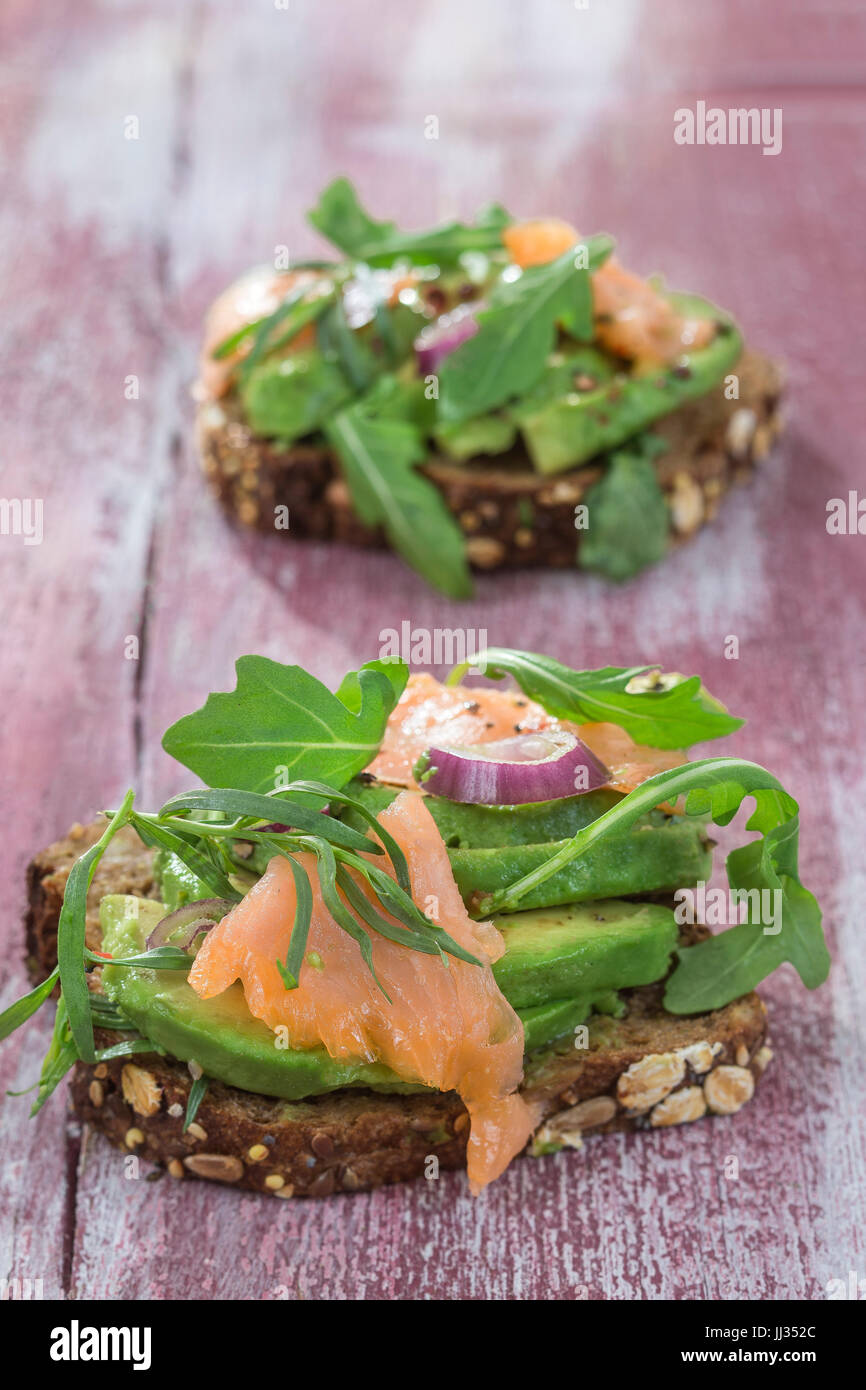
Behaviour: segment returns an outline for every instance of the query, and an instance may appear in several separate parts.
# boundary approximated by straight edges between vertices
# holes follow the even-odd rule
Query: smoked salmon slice
[[[250,350],[253,340],[251,335],[224,359],[213,358],[215,350],[237,331],[274,313],[293,288],[305,282],[314,283],[316,276],[309,271],[278,272],[266,266],[252,269],[224,291],[211,306],[205,319],[205,330],[199,365],[199,390],[202,398],[219,398],[229,389],[237,365]],[[292,339],[292,352],[315,344],[315,325],[309,324]]]
[[[282,856],[272,858],[262,879],[206,937],[189,974],[189,984],[204,999],[212,998],[240,979],[250,1012],[273,1029],[285,1027],[290,1047],[301,1049],[323,1045],[334,1059],[380,1060],[405,1079],[460,1094],[470,1116],[467,1167],[473,1193],[500,1175],[528,1140],[538,1118],[517,1092],[523,1075],[524,1027],[496,984],[490,966],[504,951],[504,940],[493,925],[469,918],[452,874],[445,846],[421,795],[403,791],[379,818],[406,854],[414,902],[484,964],[480,966],[410,950],[371,931],[373,961],[377,975],[389,997],[389,1004],[362,960],[358,944],[334,922],[322,901],[314,857],[300,854],[315,896],[306,956],[297,990],[286,991],[276,963],[286,957],[295,909],[294,877]],[[318,956],[315,967],[308,962],[310,951]]]
[[[686,755],[678,750],[660,750],[636,744],[621,727],[608,723],[574,724],[551,717],[541,706],[518,691],[443,685],[428,673],[411,674],[404,691],[389,720],[380,752],[367,769],[381,781],[407,787],[416,786],[412,769],[423,752],[433,744],[462,745],[494,741],[520,733],[556,728],[572,729],[602,761],[611,773],[607,786],[616,791],[627,793],[655,774],[686,763]]]
[[[612,256],[591,275],[595,336],[602,345],[615,355],[647,365],[669,363],[684,354],[706,345],[715,335],[715,325],[709,320],[681,315],[670,301],[649,282],[622,267]],[[579,242],[579,234],[569,223],[556,219],[543,219],[512,224],[503,230],[503,241],[514,263],[524,268],[548,263]]]

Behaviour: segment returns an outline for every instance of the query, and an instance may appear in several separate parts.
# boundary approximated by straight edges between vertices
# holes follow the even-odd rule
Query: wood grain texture
[[[609,1137],[549,1160],[520,1162],[477,1203],[457,1175],[376,1194],[296,1206],[132,1173],[108,1147],[66,1131],[61,1095],[29,1126],[25,1100],[5,1099],[0,1116],[0,1277],[44,1279],[45,1294],[150,1298],[822,1298],[828,1279],[866,1270],[864,952],[858,939],[865,888],[864,537],[827,536],[825,502],[862,485],[866,117],[863,13],[847,0],[809,0],[783,9],[709,0],[617,0],[589,6],[488,0],[272,5],[81,2],[58,18],[19,0],[0,17],[0,145],[6,194],[1,205],[3,496],[44,498],[44,544],[0,536],[4,626],[0,685],[6,1001],[23,986],[18,963],[24,863],[31,852],[135,784],[149,802],[186,782],[158,747],[165,724],[231,682],[234,657],[250,650],[305,664],[330,681],[377,650],[380,630],[408,618],[414,626],[486,628],[491,642],[545,649],[574,664],[660,660],[670,669],[695,670],[750,723],[731,749],[772,766],[803,804],[803,876],[822,898],[837,966],[828,987],[808,995],[786,968],[767,987],[775,1058],[756,1103],[741,1116],[662,1134]],[[285,243],[300,254],[317,248],[302,216],[327,178],[349,171],[375,211],[416,225],[500,198],[524,215],[544,209],[617,235],[625,261],[731,306],[754,343],[788,360],[790,427],[782,449],[694,543],[624,590],[563,573],[480,580],[475,600],[460,607],[431,594],[391,556],[236,535],[206,496],[192,456],[188,395],[202,310],[228,277]],[[695,101],[783,108],[783,153],[675,146],[672,112]],[[0,1086],[18,1088],[31,1080],[47,1035],[46,1019],[0,1052]],[[739,661],[723,659],[726,635],[740,638]],[[439,116],[440,140],[424,140],[426,115]],[[139,116],[140,139],[123,139],[126,116]],[[140,637],[140,660],[124,658],[127,636]],[[139,400],[123,398],[127,376],[139,376]]]

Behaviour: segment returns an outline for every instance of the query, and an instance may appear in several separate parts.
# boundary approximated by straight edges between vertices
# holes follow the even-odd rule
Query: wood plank
[[[702,671],[710,687],[750,719],[731,749],[772,766],[803,803],[803,876],[824,901],[838,966],[827,989],[808,996],[786,969],[767,988],[776,1058],[753,1109],[675,1133],[610,1137],[546,1161],[521,1161],[476,1204],[459,1177],[316,1203],[269,1202],[204,1185],[127,1178],[122,1158],[94,1138],[75,1189],[68,1184],[60,1102],[25,1133],[9,1101],[0,1122],[0,1209],[7,1211],[5,1268],[45,1275],[80,1298],[688,1298],[821,1297],[827,1280],[864,1267],[864,1080],[849,1061],[863,1052],[864,965],[855,939],[863,884],[863,538],[826,535],[825,501],[859,485],[864,286],[855,229],[862,224],[866,106],[853,85],[862,21],[845,2],[791,7],[782,26],[750,6],[615,3],[586,10],[483,2],[467,26],[464,6],[407,7],[392,0],[333,11],[295,1],[289,14],[212,4],[191,23],[166,2],[120,12],[90,8],[66,50],[40,21],[18,18],[18,102],[2,114],[0,141],[25,134],[19,186],[0,214],[0,246],[14,248],[21,224],[39,218],[65,258],[49,267],[18,251],[12,270],[15,385],[5,413],[12,486],[44,495],[53,544],[0,554],[12,601],[0,692],[21,717],[2,730],[4,766],[33,794],[5,820],[16,873],[34,847],[120,790],[140,756],[136,783],[151,803],[188,780],[158,749],[161,730],[214,689],[231,687],[233,658],[247,649],[306,664],[330,682],[377,651],[380,631],[408,617],[414,626],[486,629],[492,642],[546,649],[575,664],[662,659],[669,668]],[[696,542],[625,590],[562,574],[481,579],[475,601],[457,606],[429,593],[390,556],[236,535],[205,497],[191,452],[189,402],[200,313],[226,279],[282,242],[302,252],[316,247],[302,216],[327,178],[348,168],[376,212],[418,224],[498,197],[526,214],[542,207],[618,235],[627,262],[715,296],[739,315],[753,340],[785,357],[791,370],[790,427],[785,446]],[[710,94],[720,104],[785,105],[784,152],[675,147],[672,111]],[[139,110],[148,139],[129,152],[107,138],[115,113]],[[148,615],[138,686],[117,651],[125,633],[139,631]],[[149,383],[134,411],[107,384],[130,370]],[[50,1249],[53,1230],[74,1195],[76,1227],[63,1259]],[[0,1054],[3,1085],[28,1072],[22,1045]],[[17,940],[18,877],[16,905],[3,919],[4,940]],[[439,114],[440,141],[424,142],[423,117]],[[726,635],[739,636],[740,660],[723,659]],[[724,1177],[728,1156],[739,1159],[739,1179]],[[40,59],[40,84],[20,74]]]
[[[36,849],[119,797],[136,774],[135,714],[139,665],[124,656],[125,638],[140,629],[153,515],[165,480],[164,446],[159,424],[164,348],[160,327],[165,299],[149,237],[132,214],[122,234],[119,216],[106,223],[94,168],[111,157],[113,178],[129,189],[142,174],[128,172],[120,122],[105,104],[95,116],[80,99],[92,80],[106,96],[97,52],[82,69],[79,43],[58,52],[57,33],[34,13],[16,15],[20,25],[4,51],[4,67],[15,76],[25,63],[31,80],[12,85],[0,117],[0,141],[15,148],[0,209],[0,235],[5,331],[0,352],[0,410],[4,423],[2,496],[42,500],[44,535],[41,545],[26,545],[22,536],[0,536],[0,588],[4,597],[3,661],[0,665],[0,759],[6,791],[0,809],[7,887],[0,910],[0,937],[8,967],[1,992],[4,1007],[26,989],[23,956],[24,866]],[[65,1121],[63,1089],[32,1124],[25,1123],[30,1100],[5,1098],[0,1113],[0,1279],[40,1281],[46,1298],[63,1294],[71,1259],[78,1143]],[[26,1087],[36,1078],[51,1028],[47,1012],[6,1044],[0,1054],[0,1092]],[[158,221],[159,142],[151,137],[151,215]],[[140,110],[144,121],[161,106],[165,94],[152,85]],[[140,400],[125,400],[123,379],[132,373],[141,379]],[[130,213],[128,195],[116,203]]]

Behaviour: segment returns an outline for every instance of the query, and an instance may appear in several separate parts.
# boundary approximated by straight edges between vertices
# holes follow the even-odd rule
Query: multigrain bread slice
[[[166,1164],[173,1178],[202,1177],[284,1198],[366,1190],[430,1173],[433,1158],[440,1170],[464,1167],[469,1118],[457,1094],[386,1095],[362,1090],[344,1091],[297,1102],[271,1099],[212,1081],[191,1127],[182,1129],[192,1079],[188,1065],[155,1055],[138,1054],[93,1066],[77,1063],[72,1079],[72,1103],[78,1116],[128,1152]],[[731,1114],[748,1101],[772,1054],[766,1044],[766,1009],[754,992],[713,1013],[686,1018],[667,1015],[661,1008],[662,984],[623,992],[628,1013],[620,1020],[598,1015],[589,1021],[587,1039],[570,1038],[530,1056],[522,1093],[538,1108],[539,1127],[528,1152],[538,1154],[580,1145],[582,1135],[684,1123],[709,1114]],[[43,977],[55,964],[57,923],[64,884],[73,861],[101,832],[98,823],[79,827],[36,857],[28,871],[28,948],[32,972]],[[95,875],[89,899],[88,942],[99,947],[98,901],[107,892],[155,896],[150,852],[128,830],[116,836]]]
[[[277,532],[291,537],[338,540],[365,546],[385,546],[383,532],[366,528],[356,516],[335,458],[326,445],[296,444],[285,448],[254,435],[244,420],[237,397],[231,396],[202,404],[198,410],[197,433],[202,469],[225,512],[251,530],[273,532],[278,508],[288,508],[288,525]],[[468,559],[475,568],[574,567],[581,533],[575,527],[575,508],[603,470],[593,462],[557,475],[543,476],[533,470],[524,452],[515,453],[458,464],[433,455],[422,469],[435,484],[466,535]],[[727,399],[722,386],[661,420],[654,428],[669,448],[653,463],[670,509],[672,544],[687,538],[715,516],[722,496],[738,481],[745,481],[768,452],[779,431],[783,374],[777,362],[747,350],[733,369],[738,379],[738,399]]]

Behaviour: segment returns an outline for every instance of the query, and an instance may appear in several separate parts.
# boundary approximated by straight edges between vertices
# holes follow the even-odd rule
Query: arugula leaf
[[[577,554],[577,563],[580,568],[597,572],[614,581],[624,581],[662,559],[667,550],[670,525],[669,511],[652,462],[641,450],[629,447],[612,453],[601,478],[588,489],[585,498],[589,526],[582,532]]]
[[[336,696],[354,713],[359,713],[362,700],[362,692],[359,679],[360,671],[373,670],[380,672],[390,681],[394,692],[395,706],[406,686],[409,674],[408,665],[398,657],[386,661],[377,659],[363,664],[360,670],[347,673],[336,692]]]
[[[552,716],[577,722],[609,722],[624,728],[637,743],[661,749],[681,749],[701,741],[727,736],[745,723],[727,712],[724,706],[704,689],[699,677],[677,678],[675,684],[666,684],[662,676],[647,689],[628,691],[629,684],[656,668],[649,666],[626,668],[609,667],[582,671],[572,670],[552,658],[533,653],[494,647],[482,651],[450,673],[448,684],[456,684],[470,668],[483,669],[487,676],[499,680],[505,673],[512,675],[526,695],[538,701]]]
[[[211,693],[201,709],[180,719],[167,730],[162,741],[163,749],[212,787],[230,787],[257,792],[273,790],[280,768],[287,768],[293,778],[314,777],[341,787],[372,760],[379,748],[387,720],[397,700],[392,679],[373,665],[358,670],[354,710],[300,666],[284,665],[260,656],[243,656],[236,662],[237,688],[232,693]]]
[[[576,339],[592,337],[592,304],[589,275],[608,255],[612,245],[606,237],[595,237],[589,243],[589,268],[578,264],[574,247],[547,264],[528,268],[515,281],[502,280],[490,294],[490,306],[476,314],[479,331],[448,356],[439,373],[439,408],[441,420],[447,423],[462,421],[492,410],[532,387],[541,375],[555,342],[557,324],[562,324]]]
[[[502,207],[494,205],[483,211],[473,227],[454,221],[429,230],[408,233],[399,231],[394,222],[374,220],[364,209],[352,184],[344,177],[338,177],[321,193],[318,206],[309,213],[308,220],[324,236],[352,258],[373,265],[389,265],[399,258],[420,263],[456,260],[464,251],[494,251],[502,246],[501,231],[511,219]]]
[[[392,547],[435,588],[451,597],[467,597],[473,592],[462,533],[435,486],[414,467],[426,458],[426,448],[420,431],[408,420],[393,418],[378,407],[383,395],[377,388],[375,399],[365,398],[350,405],[325,424],[325,432],[340,461],[358,515],[367,526],[382,526]]]
[[[362,393],[369,388],[377,372],[377,363],[371,352],[349,325],[342,299],[338,299],[329,309],[320,326],[318,340],[320,349],[326,357],[335,357],[339,363],[343,375],[351,386],[354,393]]]
[[[582,830],[546,862],[478,905],[483,915],[515,909],[528,892],[601,839],[624,832],[656,805],[686,795],[685,815],[707,815],[719,825],[728,825],[747,795],[754,797],[755,809],[745,828],[764,837],[730,853],[727,863],[730,887],[781,892],[781,929],[769,929],[754,917],[698,944],[678,950],[678,964],[668,982],[664,1002],[668,1011],[679,1014],[717,1010],[750,990],[782,963],[791,963],[808,989],[818,987],[829,973],[830,960],[821,926],[821,914],[816,900],[800,881],[798,867],[798,804],[772,774],[753,762],[723,758],[703,760],[655,775]]]

